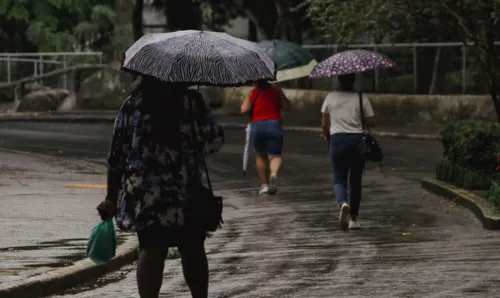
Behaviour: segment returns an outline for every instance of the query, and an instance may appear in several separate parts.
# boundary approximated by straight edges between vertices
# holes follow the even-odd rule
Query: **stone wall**
[[[447,121],[461,119],[486,119],[491,120],[496,119],[493,105],[489,96],[462,95],[408,95],[386,94],[368,94],[380,125],[405,125],[411,123],[443,123]],[[311,90],[283,89],[288,98],[292,101],[294,110],[284,116],[292,118],[305,123],[317,124],[320,118],[320,109],[323,101],[328,92],[324,91]],[[249,86],[239,88],[229,88],[223,89],[223,110],[229,114],[239,114],[240,104],[244,97],[251,89]]]

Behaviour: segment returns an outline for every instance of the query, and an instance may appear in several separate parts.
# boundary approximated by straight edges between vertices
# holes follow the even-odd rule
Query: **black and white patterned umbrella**
[[[185,83],[200,85],[235,86],[249,84],[262,79],[272,81],[276,80],[276,66],[270,57],[255,43],[231,36],[225,33],[206,31],[185,30],[168,33],[161,33],[145,35],[137,41],[126,51],[122,67],[124,70],[147,76],[153,77],[166,82]]]

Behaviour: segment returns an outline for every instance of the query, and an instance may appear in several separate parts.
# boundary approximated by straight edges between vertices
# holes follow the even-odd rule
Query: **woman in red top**
[[[256,86],[245,98],[241,107],[241,113],[250,113],[251,119],[250,135],[251,141],[257,153],[256,163],[257,169],[261,182],[260,194],[275,194],[277,191],[277,179],[280,168],[282,164],[282,156],[284,134],[281,124],[281,110],[289,111],[291,108],[291,103],[280,88],[273,86],[268,81],[259,81]],[[270,175],[268,173],[268,165],[269,163]]]

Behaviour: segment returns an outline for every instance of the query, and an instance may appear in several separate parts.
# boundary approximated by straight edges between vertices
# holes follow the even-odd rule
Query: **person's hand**
[[[101,220],[109,220],[113,218],[115,216],[116,212],[116,202],[111,201],[111,200],[106,199],[97,206],[97,210],[101,218]]]
[[[327,135],[326,135],[322,133],[321,132],[320,136],[324,141],[329,142],[329,137],[331,136]]]

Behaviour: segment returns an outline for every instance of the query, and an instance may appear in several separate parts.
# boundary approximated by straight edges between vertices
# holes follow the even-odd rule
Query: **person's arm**
[[[322,126],[321,124],[322,131],[322,135],[325,140],[329,142],[330,138],[330,114],[328,113],[322,113]]]
[[[291,101],[289,100],[281,88],[277,88],[279,89],[279,99],[281,108],[286,111],[290,111],[292,107]]]
[[[120,110],[115,120],[112,138],[107,160],[108,164],[107,179],[107,191],[106,200],[116,203],[121,185],[121,181],[124,170],[124,146],[126,146],[126,131],[125,118],[128,116],[121,110]]]
[[[369,98],[363,94],[363,105],[365,120],[366,125],[367,125],[370,127],[375,127],[376,123],[376,120],[374,112],[370,102]]]
[[[322,114],[321,121],[322,136],[326,141],[330,142],[330,127],[331,125],[330,120],[330,116],[328,106],[328,96],[326,97],[324,101],[321,110],[321,116]]]
[[[251,97],[254,92],[253,91],[254,89],[246,95],[243,101],[240,109],[241,113],[242,114],[249,113],[251,109],[252,106]]]

